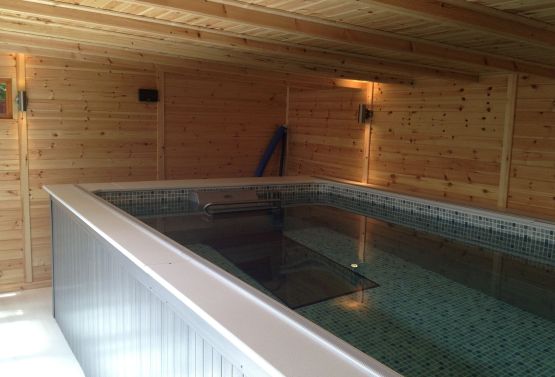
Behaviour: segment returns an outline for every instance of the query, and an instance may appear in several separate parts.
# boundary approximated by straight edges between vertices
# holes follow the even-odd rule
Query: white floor
[[[64,338],[52,315],[51,300],[51,288],[38,289],[11,293],[0,293],[0,377],[85,377],[80,367]]]

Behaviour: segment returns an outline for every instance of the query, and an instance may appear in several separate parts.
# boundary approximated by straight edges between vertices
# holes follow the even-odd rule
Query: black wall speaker
[[[158,100],[158,90],[154,89],[139,89],[139,101],[144,102],[157,102]]]

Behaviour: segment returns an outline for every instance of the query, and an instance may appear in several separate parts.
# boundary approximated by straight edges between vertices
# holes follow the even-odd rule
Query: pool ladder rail
[[[277,199],[263,199],[259,200],[239,201],[210,202],[203,205],[203,210],[207,215],[212,216],[217,214],[232,213],[264,210],[277,209],[281,208],[281,200]]]
[[[221,191],[198,191],[193,193],[193,199],[197,204],[197,208],[202,210],[206,214],[210,216],[217,214],[264,210],[281,208],[281,196],[279,192],[273,193],[269,193],[272,195],[265,195],[261,198],[257,192],[253,190],[223,190]]]

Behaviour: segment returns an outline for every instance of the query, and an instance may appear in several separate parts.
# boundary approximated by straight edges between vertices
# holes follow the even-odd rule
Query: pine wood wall
[[[140,87],[156,88],[155,72],[135,68],[105,64],[87,63],[40,57],[26,57],[27,94],[29,99],[28,120],[29,179],[31,198],[31,219],[33,282],[49,281],[51,267],[49,211],[49,199],[42,186],[46,184],[144,180],[156,180],[156,104],[137,102],[137,92]]]
[[[523,212],[555,219],[555,80],[550,80],[538,77],[521,76],[518,83],[518,90],[511,166],[508,204],[509,208]]]
[[[357,123],[358,104],[367,102],[367,94],[365,89],[336,88],[338,89],[302,90],[291,90],[289,105],[289,154],[287,160],[287,168],[288,174],[299,175],[314,175],[329,176],[356,181],[360,181],[363,175],[364,141],[364,127]]]
[[[166,85],[165,100],[166,105],[165,114],[165,178],[170,179],[253,176],[258,163],[267,145],[278,126],[285,123],[285,108],[287,88],[283,85],[269,84],[259,78],[248,78],[223,74],[211,74],[192,71],[178,74],[168,73],[165,78]],[[276,175],[278,170],[278,158],[273,158],[265,171],[265,175]]]
[[[0,119],[0,287],[13,287],[22,282],[24,278],[23,234],[19,171],[18,122],[14,119]],[[15,86],[16,76],[16,60],[15,55],[4,54],[0,56],[0,77],[12,79]]]
[[[376,84],[374,88],[374,108],[375,114],[372,125],[368,183],[389,188],[398,191],[471,202],[481,206],[495,207],[497,203],[500,165],[507,98],[507,75],[483,78],[480,83],[474,83],[439,80],[419,80],[411,87],[392,84]]]
[[[506,208],[510,211],[555,220],[555,80],[526,76],[491,75],[483,77],[479,82],[465,82],[434,79],[418,80],[411,86],[387,83],[375,83],[366,101],[375,111],[369,135],[364,133],[365,127],[356,123],[356,105],[364,99],[364,90],[327,89],[292,92],[290,103],[290,146],[288,174],[317,174],[367,183],[397,192],[412,194],[490,208]],[[364,173],[365,143],[369,143],[369,157],[367,178]],[[502,182],[506,173],[507,183]]]

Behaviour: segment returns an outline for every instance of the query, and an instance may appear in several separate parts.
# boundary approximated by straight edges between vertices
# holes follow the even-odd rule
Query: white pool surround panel
[[[210,327],[232,344],[249,361],[245,368],[245,375],[250,376],[261,374],[271,376],[304,377],[310,376],[343,377],[371,376],[382,377],[401,376],[394,371],[238,279],[226,274],[194,253],[96,196],[92,192],[100,190],[131,190],[173,188],[227,187],[253,185],[328,182],[322,179],[310,177],[269,177],[264,178],[215,179],[71,185],[55,185],[44,187],[49,194],[118,250],[126,258],[152,278],[197,315]]]

